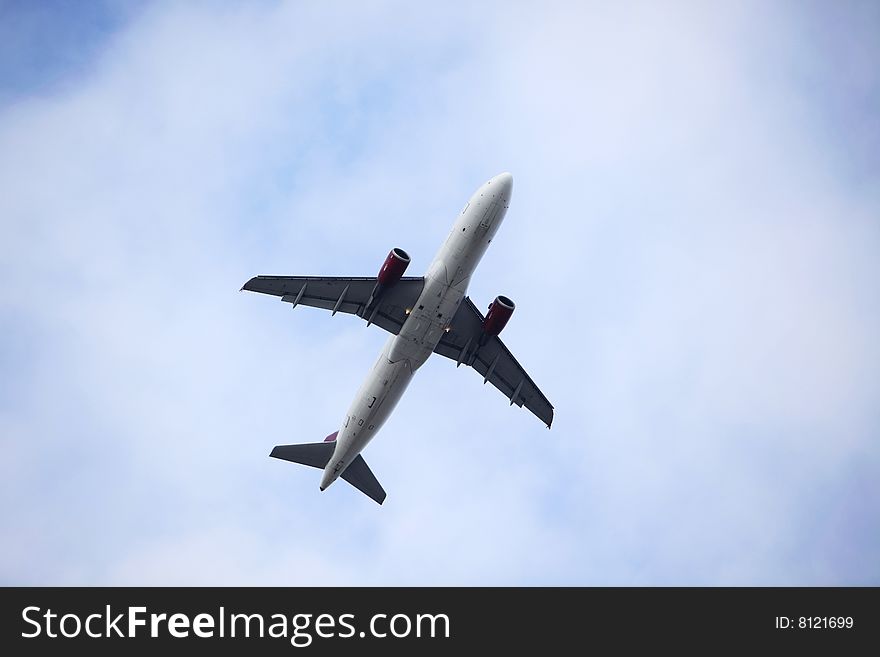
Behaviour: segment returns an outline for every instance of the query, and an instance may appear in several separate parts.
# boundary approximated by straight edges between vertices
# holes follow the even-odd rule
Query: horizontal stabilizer
[[[386,497],[386,493],[360,454],[356,458],[342,473],[341,478],[345,480],[359,490],[381,505]]]
[[[285,445],[275,446],[269,456],[297,463],[320,469],[324,469],[333,455],[336,445],[334,441],[327,442]],[[384,501],[386,493],[373,474],[361,455],[358,455],[342,473],[340,477],[381,505]]]
[[[334,442],[315,443],[286,445],[275,446],[269,456],[297,463],[320,469],[324,469],[332,456],[336,446]]]

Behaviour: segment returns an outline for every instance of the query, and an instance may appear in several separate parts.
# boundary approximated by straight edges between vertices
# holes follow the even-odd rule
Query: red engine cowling
[[[486,316],[483,323],[483,329],[484,333],[490,336],[496,336],[500,334],[512,315],[515,308],[514,302],[505,296],[499,295],[495,299],[490,305]]]
[[[403,249],[397,248],[393,248],[389,253],[378,274],[378,281],[379,285],[384,286],[394,285],[403,275],[410,262],[410,257]]]

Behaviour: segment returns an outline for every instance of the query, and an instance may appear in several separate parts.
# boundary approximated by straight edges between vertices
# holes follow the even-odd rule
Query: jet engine
[[[402,248],[393,248],[386,258],[377,276],[377,282],[365,307],[363,316],[367,319],[367,325],[371,323],[381,303],[381,298],[384,292],[399,281],[410,263],[410,257]]]
[[[397,248],[393,248],[389,253],[382,266],[378,274],[378,284],[384,288],[394,284],[402,277],[410,262],[410,257],[403,249]]]
[[[483,322],[483,332],[489,336],[496,336],[500,334],[514,312],[515,306],[514,302],[507,297],[500,295],[489,305],[487,314]]]

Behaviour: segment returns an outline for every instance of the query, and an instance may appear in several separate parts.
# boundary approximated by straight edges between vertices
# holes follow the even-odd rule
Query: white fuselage
[[[478,189],[461,212],[448,237],[428,269],[423,290],[398,334],[390,337],[376,363],[357,393],[337,434],[335,451],[324,471],[321,483],[322,490],[334,482],[371,440],[388,418],[407,387],[415,372],[433,352],[463,299],[472,274],[504,218],[512,194],[512,176],[507,172],[493,178]]]

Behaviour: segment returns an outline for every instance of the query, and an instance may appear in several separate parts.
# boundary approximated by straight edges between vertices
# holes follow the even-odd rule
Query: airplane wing
[[[386,289],[371,307],[368,315],[364,318],[364,312],[377,282],[377,277],[318,277],[296,276],[258,276],[249,280],[241,289],[282,297],[282,301],[292,303],[294,307],[299,304],[333,311],[357,315],[396,335],[406,320],[406,311],[412,308],[423,290],[424,277],[402,277],[392,286]]]
[[[484,345],[477,348],[482,334],[483,316],[467,296],[462,302],[451,322],[451,330],[445,334],[435,349],[435,352],[453,360],[458,364],[464,363],[471,366],[484,377],[484,382],[490,382],[506,396],[510,399],[511,405],[524,406],[550,427],[553,417],[553,407],[547,399],[497,336],[489,338]]]

